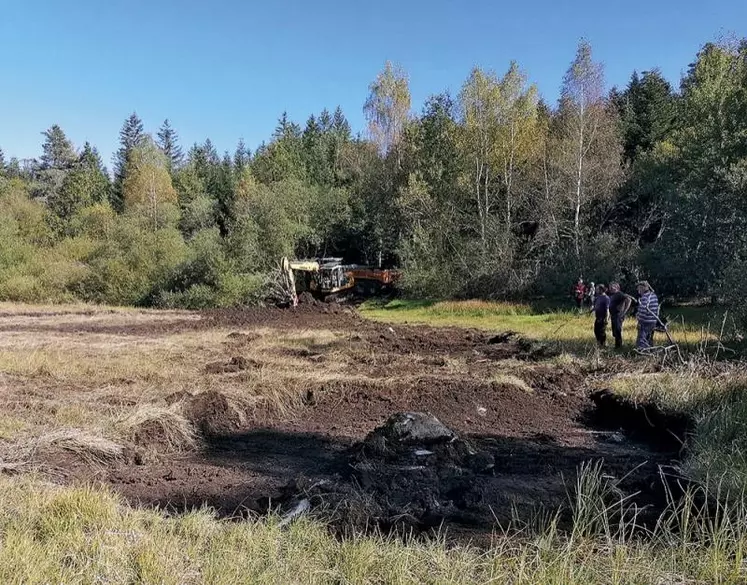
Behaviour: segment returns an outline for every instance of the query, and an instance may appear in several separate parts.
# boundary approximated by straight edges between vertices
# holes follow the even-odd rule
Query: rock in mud
[[[405,413],[398,413],[390,417],[384,425],[376,429],[366,438],[366,442],[371,442],[380,444],[382,439],[391,446],[406,445],[425,445],[448,442],[456,438],[456,434],[431,414],[419,412],[409,412]]]

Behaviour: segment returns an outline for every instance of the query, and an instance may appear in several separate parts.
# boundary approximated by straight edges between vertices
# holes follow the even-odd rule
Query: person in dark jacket
[[[606,346],[606,337],[607,317],[610,306],[610,299],[606,293],[606,287],[600,284],[596,288],[596,293],[592,310],[595,315],[594,332],[595,337],[600,347]]]
[[[619,283],[614,282],[610,284],[610,302],[609,309],[611,322],[612,334],[615,341],[615,348],[622,348],[622,340],[623,322],[626,315],[630,309],[633,298],[622,292]]]

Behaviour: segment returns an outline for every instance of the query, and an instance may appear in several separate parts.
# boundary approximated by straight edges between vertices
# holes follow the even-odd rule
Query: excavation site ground
[[[641,524],[657,517],[677,481],[676,467],[690,423],[649,406],[630,404],[605,390],[605,372],[593,372],[549,346],[508,332],[389,324],[365,320],[352,308],[311,303],[294,309],[271,308],[198,312],[167,312],[78,308],[57,309],[5,307],[0,313],[0,472],[11,474],[35,474],[61,484],[91,483],[110,487],[133,505],[156,506],[176,513],[207,505],[223,517],[239,519],[268,512],[316,514],[341,532],[349,528],[441,532],[475,540],[499,528],[533,522],[559,510],[561,526],[570,520],[569,500],[582,465],[601,464],[606,475],[618,482],[619,495],[638,510]]]

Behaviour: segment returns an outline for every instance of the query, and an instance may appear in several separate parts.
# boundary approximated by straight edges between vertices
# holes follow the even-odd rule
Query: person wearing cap
[[[636,348],[641,349],[651,348],[653,344],[653,333],[658,321],[659,311],[659,302],[648,281],[640,281],[637,286],[637,290],[640,296],[637,313],[638,329],[638,335],[636,343]]]

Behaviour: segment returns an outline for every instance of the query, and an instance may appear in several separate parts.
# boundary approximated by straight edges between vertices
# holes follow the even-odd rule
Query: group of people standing
[[[635,313],[638,327],[636,348],[641,349],[653,347],[653,336],[657,325],[661,323],[659,312],[659,301],[648,281],[642,281],[637,284],[638,300],[624,293],[617,282],[610,283],[609,288],[602,284],[596,286],[593,292],[589,293],[585,291],[579,302],[578,295],[581,286],[587,289],[580,278],[574,289],[574,298],[579,308],[583,305],[584,300],[588,299],[591,306],[590,311],[595,314],[594,335],[600,347],[606,346],[608,315],[611,322],[611,329],[616,348],[622,348],[623,321],[635,303],[636,307]]]

